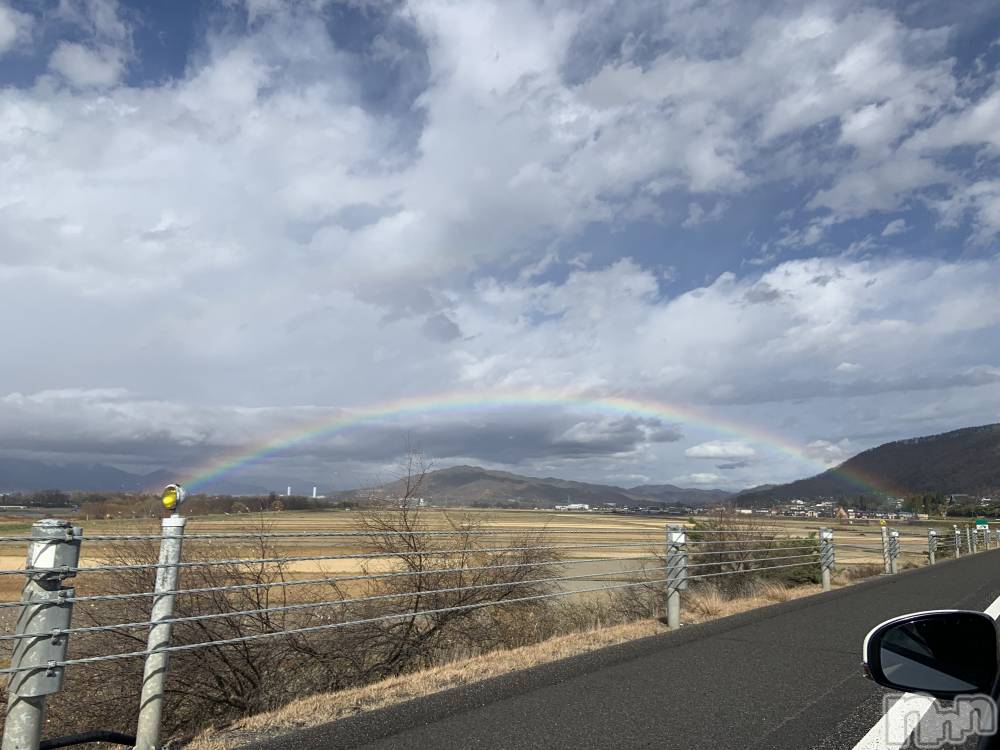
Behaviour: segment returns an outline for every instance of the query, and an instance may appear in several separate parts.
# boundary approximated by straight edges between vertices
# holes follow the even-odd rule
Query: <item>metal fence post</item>
[[[891,574],[891,558],[889,536],[889,531],[887,527],[883,522],[880,528],[881,532],[882,548],[883,553],[884,571],[885,574]]]
[[[954,552],[954,556],[957,560],[961,555],[961,533],[959,528],[957,524],[953,525],[954,533],[954,541],[955,547]]]
[[[819,529],[820,551],[821,579],[822,591],[831,591],[831,570],[835,561],[835,556],[833,542],[833,533],[832,529],[824,527]]]
[[[21,605],[15,633],[36,636],[16,640],[10,662],[11,668],[25,670],[12,673],[8,685],[8,705],[2,743],[3,750],[38,750],[44,721],[45,697],[58,691],[62,685],[65,667],[55,665],[65,660],[68,636],[58,633],[70,627],[73,603],[65,600],[74,596],[76,589],[60,586],[63,580],[76,575],[82,530],[63,520],[45,519],[33,524],[26,560],[27,578],[22,594]]]
[[[169,622],[156,625],[159,621],[172,619],[178,579],[178,563],[181,557],[183,534],[186,518],[175,514],[162,520],[162,535],[154,591],[156,595],[153,601],[150,619],[152,624],[148,635],[146,660],[144,666],[135,748],[139,750],[159,750],[162,746],[160,738],[161,719],[165,697],[164,689],[169,657],[169,652],[158,651],[170,645],[172,626]]]
[[[966,549],[970,554],[976,552],[975,548],[972,534],[971,527],[967,525],[966,528]]]
[[[937,531],[933,529],[928,529],[928,555],[929,565],[933,565],[936,564],[937,536]]]
[[[890,574],[896,574],[898,571],[898,558],[900,550],[899,537],[899,532],[894,529],[889,532]]]
[[[666,541],[666,557],[667,579],[666,583],[667,599],[667,626],[674,631],[680,627],[680,591],[687,589],[688,585],[687,577],[688,557],[686,542],[686,532],[682,527],[670,524],[667,528]]]

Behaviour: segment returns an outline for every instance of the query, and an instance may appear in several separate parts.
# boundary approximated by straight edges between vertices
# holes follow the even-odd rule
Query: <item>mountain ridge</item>
[[[493,503],[505,502],[534,503],[547,506],[572,503],[630,505],[701,505],[721,502],[731,497],[733,493],[717,489],[683,488],[665,484],[643,485],[627,488],[614,485],[569,480],[553,477],[536,477],[466,465],[461,465],[428,472],[424,477],[423,485],[417,494],[436,504]],[[338,497],[346,499],[373,492],[386,496],[403,496],[405,480],[395,480],[367,490],[356,490],[337,493]]]
[[[891,441],[861,452],[834,467],[814,476],[771,487],[746,490],[736,495],[734,501],[741,505],[755,505],[777,500],[828,498],[843,498],[879,494],[901,496],[931,493],[988,495],[1000,492],[1000,423],[991,423],[935,434]]]
[[[465,465],[428,472],[430,485],[426,494],[429,499],[447,504],[466,502],[497,502],[503,500],[537,500],[547,505],[572,502],[613,503],[624,505],[647,504],[705,504],[724,500],[733,494],[722,490],[678,487],[671,485],[642,485],[630,488],[551,477],[535,477]],[[21,459],[0,458],[0,492],[30,492],[48,490],[93,492],[152,492],[177,479],[170,471],[161,468],[142,475],[99,463],[54,463]],[[198,489],[209,494],[259,495],[268,494],[268,489],[223,478]],[[362,488],[328,493],[330,499],[355,498],[370,491]],[[398,481],[384,484],[379,489],[390,494]]]
[[[99,463],[62,463],[0,457],[0,492],[31,492],[49,490],[93,492],[158,492],[165,484],[176,481],[176,475],[166,469],[158,469],[144,474],[129,472],[110,465]],[[228,490],[222,494],[267,494],[265,489],[238,482],[223,481],[218,484]]]

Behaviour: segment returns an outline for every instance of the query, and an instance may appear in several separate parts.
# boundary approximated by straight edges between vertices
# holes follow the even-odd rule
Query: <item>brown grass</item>
[[[728,616],[749,610],[811,595],[821,591],[820,585],[806,585],[789,587],[773,582],[755,583],[753,595],[731,599],[725,597],[718,587],[710,583],[694,587],[683,595],[681,617],[682,623],[693,624]]]
[[[863,563],[851,565],[839,565],[833,570],[832,580],[835,585],[846,585],[864,579],[881,575],[884,571],[884,565],[881,563]]]
[[[370,685],[300,699],[274,711],[243,719],[222,730],[209,730],[202,733],[186,746],[188,750],[231,750],[249,742],[264,740],[282,732],[329,722],[497,676],[667,631],[659,620],[646,619],[629,623],[565,635],[516,649],[496,651],[414,673],[390,678]],[[820,592],[820,586],[802,586],[790,588],[774,583],[759,584],[753,596],[735,599],[724,599],[715,586],[704,585],[683,594],[682,621],[689,625]]]

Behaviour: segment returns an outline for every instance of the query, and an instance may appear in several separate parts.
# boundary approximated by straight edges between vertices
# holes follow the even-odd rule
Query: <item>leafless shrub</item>
[[[754,596],[754,586],[761,581],[767,580],[796,585],[817,582],[819,573],[818,556],[813,555],[817,544],[814,533],[803,539],[794,539],[778,536],[765,521],[757,517],[728,513],[698,522],[688,533],[690,548],[689,561],[692,576],[706,576],[706,580],[713,580],[724,595],[730,598]]]
[[[781,538],[762,519],[729,513],[699,520],[687,531],[689,587],[684,595],[686,609],[692,600],[698,608],[718,609],[718,599],[757,598],[780,601],[790,597],[786,587],[814,583],[818,578],[818,560],[812,556],[817,544],[813,537],[798,539]],[[610,592],[608,606],[609,619],[615,623],[650,617],[663,618],[666,596],[665,573],[666,557],[658,551],[656,561],[649,564],[639,578],[646,584]],[[808,556],[785,559],[799,555]]]
[[[319,611],[274,611],[288,603],[288,589],[275,585],[288,579],[285,564],[240,562],[181,569],[180,584],[185,589],[226,589],[177,596],[174,618],[211,618],[175,624],[171,645],[183,645],[235,639],[241,642],[225,645],[211,645],[171,654],[166,689],[165,736],[182,736],[205,724],[275,707],[307,686],[295,665],[303,661],[304,639],[292,636],[252,640],[256,636],[317,623],[322,616]],[[65,732],[100,728],[129,732],[134,730],[143,663],[142,658],[127,658],[68,668],[65,688],[49,700],[49,714]],[[136,567],[104,574],[87,589],[87,594],[129,594],[153,591],[158,548],[151,542],[123,542],[111,545],[100,563]],[[110,601],[84,602],[75,606],[74,627],[107,626],[148,621],[151,601],[147,596]],[[141,651],[146,647],[147,629],[118,627],[107,631],[71,636],[69,659]],[[255,538],[239,545],[189,543],[185,548],[185,560],[218,561],[275,557],[279,554],[268,539],[265,526]]]
[[[372,510],[361,514],[358,527],[365,532],[366,550],[379,554],[379,560],[393,560],[392,570],[408,574],[400,577],[366,579],[354,598],[393,597],[351,605],[339,614],[348,619],[374,619],[391,613],[393,618],[345,629],[342,638],[347,651],[336,658],[348,661],[357,679],[368,681],[435,663],[442,654],[458,648],[485,650],[510,644],[511,623],[531,624],[547,617],[547,600],[516,601],[499,608],[497,603],[540,596],[552,590],[547,584],[533,582],[553,575],[558,560],[537,534],[527,533],[503,538],[502,542],[478,535],[478,522],[450,518],[446,535],[426,535],[431,529],[419,507],[405,500],[395,507]],[[330,662],[330,655],[316,654],[317,663]],[[363,574],[377,574],[370,564],[363,564]],[[347,592],[333,584],[336,595],[345,599]]]

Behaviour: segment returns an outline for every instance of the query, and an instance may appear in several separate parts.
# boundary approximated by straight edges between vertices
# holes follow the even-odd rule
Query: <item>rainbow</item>
[[[552,390],[531,390],[484,393],[480,392],[454,392],[393,400],[361,408],[345,408],[335,417],[312,422],[266,441],[232,450],[189,472],[182,482],[189,490],[196,492],[207,483],[268,457],[321,438],[328,437],[359,427],[436,414],[468,414],[517,408],[548,407],[570,407],[585,411],[617,416],[635,416],[699,427],[724,436],[763,445],[792,458],[818,473],[830,467],[806,453],[804,447],[782,436],[755,426],[731,421],[686,405],[667,404],[661,401],[614,396],[595,396],[564,393]],[[859,487],[859,491],[883,493],[890,492],[871,476],[839,468],[838,473]]]

